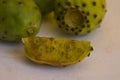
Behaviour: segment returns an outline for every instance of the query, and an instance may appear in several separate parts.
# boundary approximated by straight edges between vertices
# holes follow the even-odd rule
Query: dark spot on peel
[[[66,5],[71,6],[71,3],[70,2],[66,2]]]
[[[88,23],[90,23],[90,21],[88,20],[85,21]]]
[[[62,25],[65,25],[65,22],[63,20]]]
[[[90,28],[90,24],[88,24],[87,27]]]
[[[82,11],[83,14],[85,14],[85,11]]]
[[[99,25],[102,21],[102,20],[101,18],[98,22]]]
[[[62,28],[62,26],[60,25],[57,27]]]
[[[67,28],[64,29],[67,31],[69,31],[69,29]]]
[[[22,5],[24,3],[22,2],[18,2],[19,5]]]
[[[94,50],[92,46],[90,49],[92,52]]]
[[[2,3],[5,4],[6,2],[7,1],[3,0]]]
[[[55,18],[59,21],[60,21],[60,17]]]
[[[3,18],[0,20],[5,21],[5,17],[1,17]]]
[[[75,27],[75,29],[78,29],[78,27]]]
[[[79,33],[77,32],[75,32],[75,35],[79,35]]]
[[[85,25],[82,25],[82,28],[85,28]]]
[[[84,3],[83,2],[82,7],[86,7],[86,4]]]
[[[4,31],[5,35],[7,35],[9,33],[6,31]]]
[[[91,13],[87,12],[86,15],[89,16],[90,14]]]
[[[4,41],[6,37],[4,36],[1,37]]]
[[[63,21],[65,17],[63,16],[65,15],[61,16],[61,18]]]
[[[56,4],[59,6],[61,6],[61,3],[59,2]]]
[[[66,27],[70,27],[67,25],[66,23]]]
[[[82,29],[79,29],[79,32],[82,32]]]
[[[88,55],[89,58],[90,54],[90,52]]]
[[[80,7],[78,5],[74,5],[76,6],[74,7],[78,9]]]
[[[83,18],[87,20],[87,16],[86,16]]]
[[[75,31],[75,29],[73,28],[71,28],[71,31]]]
[[[97,18],[97,14],[94,14],[93,17],[96,18]]]
[[[92,5],[95,6],[96,6],[96,2],[92,2]]]
[[[92,31],[88,30],[87,33],[90,33]]]
[[[103,3],[102,6],[103,10],[105,7],[105,5]]]

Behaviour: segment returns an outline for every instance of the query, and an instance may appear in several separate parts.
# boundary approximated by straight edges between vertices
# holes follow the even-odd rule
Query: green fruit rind
[[[26,1],[28,0],[0,0],[0,40],[4,41],[8,41],[12,42],[16,41],[20,41],[22,37],[26,37],[36,35],[39,31],[41,23],[41,14],[39,9],[34,1],[32,0]]]
[[[55,0],[34,0],[38,6],[41,11],[43,15],[46,14],[47,14],[54,10],[54,4]]]
[[[72,40],[59,38],[55,38],[41,37],[27,37],[29,38],[24,38],[22,39],[24,46],[25,53],[28,58],[33,61],[38,63],[51,65],[54,66],[66,66],[71,65],[77,63],[81,61],[86,57],[89,56],[90,52],[93,50],[92,46],[91,46],[89,41],[85,40],[80,40],[82,41],[76,40]]]
[[[102,21],[105,15],[106,11],[106,0],[56,0],[55,3],[55,17],[60,28],[64,31],[70,34],[75,35],[84,35],[89,33],[98,27]]]

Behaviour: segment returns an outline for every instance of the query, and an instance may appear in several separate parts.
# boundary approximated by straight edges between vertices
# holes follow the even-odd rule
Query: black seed
[[[88,55],[89,58],[90,54],[90,52]]]
[[[56,4],[59,6],[61,6],[61,3],[59,2]]]
[[[60,17],[55,18],[59,21],[60,19]]]
[[[76,4],[75,8],[79,8],[78,4],[77,6]]]
[[[66,5],[71,6],[71,3],[70,2],[66,2]]]
[[[92,2],[92,5],[95,6],[96,6],[96,2]]]
[[[65,25],[65,22],[63,20],[62,25]]]
[[[78,27],[75,27],[75,29],[78,29]]]
[[[85,11],[82,11],[83,14],[85,14]]]
[[[85,21],[88,23],[91,21],[87,20]]]
[[[85,25],[82,25],[82,28],[85,28]]]
[[[87,16],[83,17],[87,20]]]
[[[60,15],[65,13],[63,12],[65,11],[60,11],[60,13],[59,11]]]
[[[69,29],[67,28],[64,29],[67,31],[69,31]]]
[[[64,20],[64,16],[65,15],[61,16],[61,19]]]
[[[103,3],[102,6],[103,10],[105,7],[105,5]]]
[[[87,27],[90,28],[90,24],[88,24]]]
[[[92,46],[90,49],[92,52],[94,50]]]
[[[86,7],[86,4],[84,3],[83,2],[82,7]]]
[[[73,28],[70,29],[73,31],[75,31],[75,29]]]
[[[89,12],[86,13],[88,17],[90,14]]]
[[[80,29],[79,32],[82,32],[82,29]]]
[[[70,26],[66,24],[66,27],[68,27]]]
[[[78,31],[77,33],[76,31],[75,35],[79,35]]]
[[[62,26],[60,25],[57,27],[62,28]]]
[[[87,33],[90,33],[92,31],[88,30]]]
[[[67,9],[67,8],[63,8],[63,9],[66,13]]]
[[[96,18],[97,18],[97,14],[94,14],[93,17]]]

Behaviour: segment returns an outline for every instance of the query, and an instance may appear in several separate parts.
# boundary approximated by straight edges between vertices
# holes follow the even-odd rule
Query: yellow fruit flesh
[[[52,65],[57,66],[65,66],[77,63],[78,62],[79,62],[89,55],[89,54],[91,50],[92,46],[91,46],[89,41],[81,40],[82,41],[72,40],[67,39],[55,38],[39,37],[31,37],[27,38],[23,38],[22,40],[24,44],[24,48],[26,53],[26,56],[31,60],[35,62],[40,63]]]

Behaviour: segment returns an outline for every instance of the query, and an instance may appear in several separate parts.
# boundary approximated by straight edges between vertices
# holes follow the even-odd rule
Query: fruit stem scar
[[[82,25],[84,21],[84,17],[83,16],[79,10],[75,8],[71,8],[73,9],[68,9],[66,12],[64,19],[65,22],[69,27],[74,28]]]

